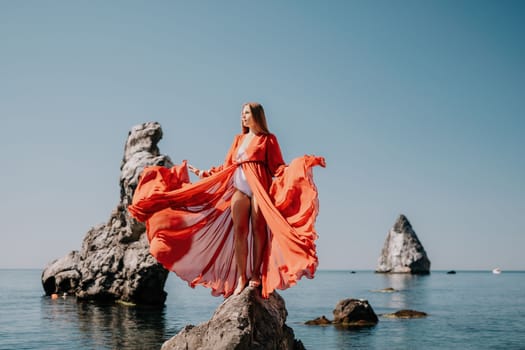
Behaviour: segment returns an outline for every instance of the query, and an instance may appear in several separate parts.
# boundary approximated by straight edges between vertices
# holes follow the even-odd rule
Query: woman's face
[[[253,131],[253,130],[256,126],[255,122],[253,118],[251,110],[249,105],[245,105],[242,110],[241,118],[242,124],[242,126],[246,127]]]

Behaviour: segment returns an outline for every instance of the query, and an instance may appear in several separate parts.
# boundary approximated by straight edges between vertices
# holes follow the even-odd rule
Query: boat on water
[[[492,271],[493,274],[500,274],[502,272],[500,268],[494,268]]]

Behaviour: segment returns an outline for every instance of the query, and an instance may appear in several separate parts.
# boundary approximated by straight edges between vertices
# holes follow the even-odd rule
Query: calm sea
[[[314,280],[301,280],[297,286],[279,293],[284,297],[289,314],[287,323],[308,349],[525,349],[525,272],[507,272],[497,275],[487,272],[458,271],[455,276],[434,270],[430,276],[379,275],[369,271],[319,271]],[[171,274],[166,285],[168,296],[166,306],[160,310],[120,305],[105,306],[86,303],[77,303],[73,297],[55,300],[43,296],[40,280],[41,270],[0,270],[0,349],[159,349],[163,342],[174,335],[187,324],[197,324],[208,320],[223,299],[210,296],[209,291],[203,288],[192,289]],[[378,315],[404,309],[413,309],[426,312],[430,315],[425,319],[394,320],[381,317],[376,327],[359,330],[343,330],[332,327],[304,326],[304,321],[324,315],[331,319],[333,309],[338,301],[349,297],[367,299]],[[399,291],[392,293],[380,293],[374,291],[390,287]]]

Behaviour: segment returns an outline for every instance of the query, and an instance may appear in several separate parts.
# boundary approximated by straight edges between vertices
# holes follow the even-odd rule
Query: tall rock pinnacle
[[[119,300],[138,304],[161,305],[165,303],[166,293],[163,289],[168,273],[149,253],[149,246],[145,231],[145,225],[131,218],[127,211],[142,170],[147,166],[157,165],[169,167],[173,166],[169,156],[159,154],[157,144],[162,137],[161,125],[153,121],[133,127],[128,136],[120,169],[120,201],[111,214],[109,220],[92,228],[86,233],[80,251],[72,251],[67,255],[48,264],[42,272],[42,285],[47,295],[67,293],[76,295],[78,299],[104,301]]]
[[[430,261],[427,256],[426,252],[411,225],[405,215],[400,215],[394,225],[390,230],[387,235],[384,246],[378,261],[378,266],[375,272],[382,273],[399,273],[426,274],[430,274]]]

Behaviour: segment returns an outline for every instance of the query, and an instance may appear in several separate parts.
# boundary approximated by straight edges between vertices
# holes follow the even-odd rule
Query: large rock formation
[[[297,350],[304,349],[302,342],[294,338],[293,330],[285,324],[287,313],[283,299],[275,290],[267,300],[262,298],[258,289],[247,287],[239,296],[232,296],[227,299],[219,306],[210,320],[198,326],[188,325],[175,336],[164,343],[161,350],[224,349],[246,350],[250,349],[271,350],[276,349],[289,350],[293,349]]]
[[[162,129],[158,123],[150,122],[132,128],[128,136],[121,165],[120,186],[120,202],[111,214],[108,222],[94,227],[87,232],[80,251],[73,251],[67,255],[50,263],[42,272],[42,283],[47,296],[56,293],[76,294],[77,298],[104,301],[120,300],[140,304],[162,305],[166,297],[164,286],[168,273],[149,253],[149,248],[144,225],[130,217],[126,209],[130,203],[140,175],[144,167],[152,165],[173,166],[169,157],[160,153],[157,145],[162,137]]]
[[[386,238],[385,243],[378,261],[378,266],[375,272],[384,273],[401,273],[424,274],[430,273],[430,262],[424,249],[410,223],[404,215],[400,215],[395,224],[388,233]]]

